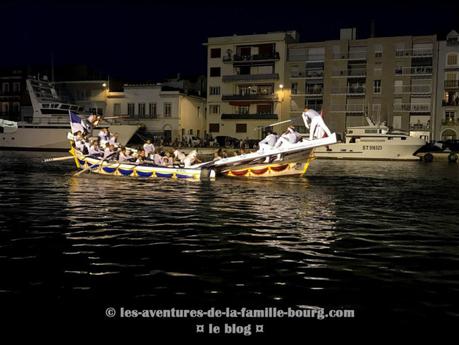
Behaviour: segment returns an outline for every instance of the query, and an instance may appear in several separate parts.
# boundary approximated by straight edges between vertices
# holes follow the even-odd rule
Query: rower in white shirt
[[[314,110],[307,107],[305,107],[302,116],[306,127],[309,128],[309,140],[313,140],[314,137],[317,136],[316,130],[317,130],[319,126],[328,135],[326,136],[331,136],[331,132],[323,120],[322,116],[317,112]],[[308,123],[310,120],[310,126]],[[320,132],[322,131],[317,131]]]

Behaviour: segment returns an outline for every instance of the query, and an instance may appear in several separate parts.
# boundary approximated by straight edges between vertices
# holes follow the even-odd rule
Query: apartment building
[[[10,69],[0,71],[0,118],[8,120],[19,121],[21,120],[21,106],[25,104],[25,98],[24,96],[26,92],[24,72],[19,69]]]
[[[210,37],[206,43],[208,50],[207,90],[208,130],[213,137],[220,136],[228,136],[240,139],[259,139],[264,133],[262,127],[289,118],[287,96],[284,89],[287,80],[286,76],[287,66],[287,44],[298,41],[298,34],[294,31],[251,35],[219,37]]]
[[[356,39],[356,29],[341,29],[339,40],[307,43],[293,43],[288,45],[288,82],[285,89],[289,104],[289,114],[293,117],[300,115],[304,106],[323,111],[325,119],[330,128],[338,133],[343,133],[348,126],[363,125],[367,123],[364,117],[369,116],[376,122],[384,122],[396,129],[409,130],[415,135],[429,138],[434,115],[435,93],[434,87],[436,75],[437,41],[435,36],[374,37],[365,39]]]
[[[188,95],[182,91],[160,85],[144,84],[125,84],[123,92],[107,92],[107,116],[126,116],[131,119],[142,123],[146,126],[146,130],[155,136],[162,137],[166,143],[173,143],[176,139],[181,141],[184,135],[192,135],[203,139],[206,134],[206,105],[205,98]]]
[[[457,140],[459,136],[459,34],[455,31],[451,31],[447,36],[445,41],[439,41],[439,48],[437,94],[438,94],[436,107],[438,116],[437,116],[434,129],[434,140]]]

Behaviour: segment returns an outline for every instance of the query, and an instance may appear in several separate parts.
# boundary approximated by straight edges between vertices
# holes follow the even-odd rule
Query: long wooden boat
[[[72,148],[70,152],[74,157],[77,168],[102,175],[106,175],[130,177],[151,178],[160,178],[183,179],[197,180],[206,179],[215,179],[216,174],[214,169],[196,168],[170,167],[154,165],[155,164],[139,164],[126,162],[120,163],[116,161],[105,161],[100,158],[85,156],[79,151]]]
[[[127,162],[107,161],[101,158],[86,156],[73,147],[70,152],[74,157],[77,168],[103,175],[123,176],[127,177],[187,179],[196,180],[209,179],[213,180],[217,176],[258,178],[300,175],[301,176],[305,174],[311,162],[314,158],[313,152],[314,148],[335,143],[337,135],[333,134],[331,137],[301,142],[265,152],[255,152],[197,164],[186,168],[178,165],[169,167],[155,165],[151,163],[138,164]]]

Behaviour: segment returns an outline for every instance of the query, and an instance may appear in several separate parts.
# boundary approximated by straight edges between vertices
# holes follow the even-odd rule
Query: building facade
[[[289,113],[291,117],[299,116],[305,106],[318,110],[322,110],[326,121],[332,131],[343,133],[348,126],[363,125],[367,123],[365,117],[368,116],[376,122],[384,122],[396,129],[411,131],[413,135],[429,138],[435,112],[435,89],[437,49],[437,41],[435,36],[418,36],[378,37],[363,39],[356,39],[355,29],[341,29],[340,40],[309,43],[293,43],[288,46],[288,81],[285,94],[289,96]]]
[[[0,71],[0,119],[3,119],[15,121],[22,121],[22,109],[25,105],[30,109],[30,102],[27,98],[24,70],[19,69],[8,70]]]
[[[446,41],[439,41],[439,48],[438,71],[437,94],[438,94],[436,108],[438,114],[435,125],[434,139],[438,141],[455,140],[459,139],[459,34],[455,31],[451,31],[447,36]]]
[[[287,81],[286,75],[287,67],[287,44],[298,40],[297,32],[293,31],[251,35],[219,37],[209,37],[207,44],[207,59],[208,63],[207,78],[207,109],[208,113],[207,126],[208,131],[213,137],[220,136],[227,136],[239,139],[259,139],[263,134],[261,127],[284,120],[288,118],[288,103],[284,94],[284,86]]]
[[[107,92],[107,105],[106,112],[107,116],[125,116],[134,121],[140,122],[146,126],[146,130],[153,135],[164,140],[167,143],[172,143],[177,140],[181,141],[185,135],[192,135],[203,139],[207,133],[206,130],[206,103],[204,98],[189,95],[177,90],[173,90],[160,85],[124,85],[124,92]]]

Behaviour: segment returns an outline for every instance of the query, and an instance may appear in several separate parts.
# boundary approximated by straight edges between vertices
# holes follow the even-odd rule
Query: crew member
[[[331,132],[324,122],[322,117],[319,113],[314,110],[307,107],[305,107],[302,116],[306,127],[309,128],[309,140],[313,140],[314,136],[318,137],[316,131],[318,126],[324,130],[327,135],[327,136],[331,136]],[[308,123],[310,120],[310,126]]]

